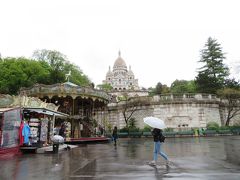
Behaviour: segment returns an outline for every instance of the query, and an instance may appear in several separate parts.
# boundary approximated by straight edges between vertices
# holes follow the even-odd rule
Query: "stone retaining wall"
[[[134,112],[132,117],[136,119],[137,127],[144,128],[143,118],[148,116],[152,116],[157,117],[164,120],[168,128],[172,128],[179,131],[184,130],[189,130],[193,128],[206,127],[207,123],[211,121],[217,122],[220,126],[225,124],[226,118],[226,108],[220,107],[220,99],[217,99],[215,95],[197,94],[196,95],[190,94],[184,94],[186,95],[178,96],[171,95],[148,97],[137,97],[140,98],[145,98],[137,108],[137,111]],[[123,103],[113,103],[108,105],[108,110],[104,118],[113,125],[119,128],[123,128],[125,125],[125,123],[122,111],[123,107]],[[240,120],[240,116],[234,118],[235,123]]]

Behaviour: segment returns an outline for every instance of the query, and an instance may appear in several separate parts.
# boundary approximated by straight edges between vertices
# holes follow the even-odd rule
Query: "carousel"
[[[38,97],[43,101],[47,103],[52,103],[58,106],[58,111],[70,115],[67,117],[60,117],[56,118],[55,123],[55,133],[57,134],[61,133],[66,138],[75,138],[90,137],[101,133],[103,125],[100,120],[98,123],[99,115],[106,114],[105,112],[107,109],[107,105],[110,99],[110,95],[103,91],[94,89],[91,87],[85,87],[79,86],[70,82],[65,82],[51,85],[37,84],[30,88],[21,88],[20,95],[23,95],[33,97]]]

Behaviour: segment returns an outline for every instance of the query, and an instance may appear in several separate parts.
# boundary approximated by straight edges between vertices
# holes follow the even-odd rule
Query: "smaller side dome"
[[[113,74],[113,73],[110,68],[110,67],[109,65],[109,69],[107,73],[107,76],[112,76]]]
[[[134,76],[134,74],[131,69],[131,66],[129,66],[128,76],[129,75],[130,76]]]

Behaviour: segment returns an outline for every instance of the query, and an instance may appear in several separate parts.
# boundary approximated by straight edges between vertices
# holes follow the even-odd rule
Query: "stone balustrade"
[[[216,95],[210,94],[196,94],[190,93],[186,93],[184,94],[165,94],[157,95],[153,96],[153,100],[154,102],[163,101],[197,101],[195,100],[199,101],[203,100],[208,101],[212,101],[212,100],[216,101],[220,101],[220,100]]]
[[[180,102],[184,103],[185,102],[192,102],[190,101],[197,102],[195,101],[200,102],[220,102],[220,98],[217,98],[217,96],[213,94],[200,94],[186,93],[184,94],[164,94],[152,96],[144,96],[132,97],[131,100],[128,100],[128,104],[135,103],[136,105],[136,102],[143,104],[141,105],[152,104],[167,103]],[[108,107],[125,106],[123,105],[126,104],[126,101],[120,101],[118,102],[110,103],[109,102]]]

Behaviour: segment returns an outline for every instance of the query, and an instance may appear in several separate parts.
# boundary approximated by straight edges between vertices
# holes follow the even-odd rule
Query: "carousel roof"
[[[75,86],[75,87],[79,86],[80,88],[80,86],[75,84],[71,82],[67,82],[63,83],[63,84],[71,86]]]
[[[64,83],[59,83],[51,85],[39,84],[35,84],[33,87],[29,88],[21,88],[20,90],[20,94],[22,95],[38,97],[42,98],[46,96],[51,97],[55,96],[62,97],[70,96],[75,98],[79,96],[81,97],[88,98],[94,98],[104,101],[109,101],[111,97],[110,96],[109,94],[104,91],[99,90],[91,88],[92,87],[86,87],[80,86],[70,82],[66,82]]]

